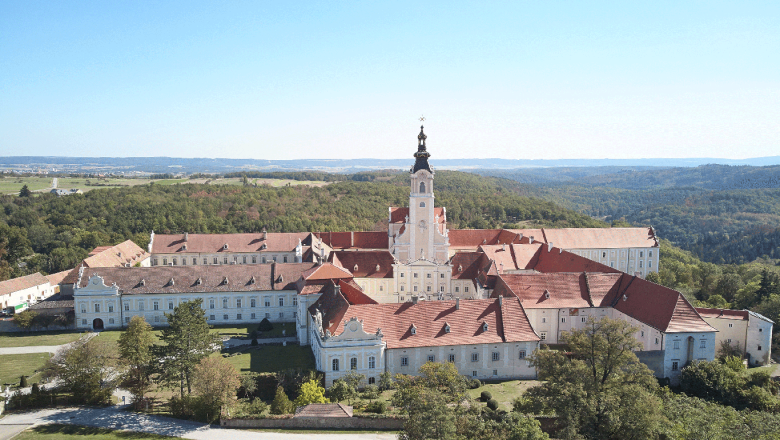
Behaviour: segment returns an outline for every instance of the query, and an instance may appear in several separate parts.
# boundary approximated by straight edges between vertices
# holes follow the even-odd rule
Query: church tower
[[[415,163],[411,170],[411,186],[409,206],[410,257],[412,261],[420,259],[433,261],[436,257],[434,250],[434,235],[437,222],[434,213],[434,198],[433,187],[434,173],[428,162],[430,155],[426,148],[426,141],[427,137],[424,132],[424,126],[421,126],[421,130],[418,136],[418,151],[414,154]]]

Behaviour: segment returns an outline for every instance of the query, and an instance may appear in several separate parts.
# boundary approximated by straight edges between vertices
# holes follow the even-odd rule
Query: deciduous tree
[[[61,381],[65,389],[71,392],[75,401],[90,404],[103,404],[109,402],[111,395],[118,382],[119,375],[117,369],[116,353],[111,342],[95,337],[91,339],[83,335],[79,340],[60,349],[53,357],[48,360],[44,369],[44,377]]]
[[[122,380],[122,386],[130,391],[134,397],[134,403],[139,404],[153,384],[152,377],[154,357],[152,351],[156,338],[153,334],[151,326],[141,317],[136,315],[132,317],[128,326],[121,334],[118,343],[120,358],[121,362],[127,369]]]
[[[310,380],[302,385],[298,396],[295,401],[295,407],[304,406],[313,403],[328,403],[331,401],[324,396],[325,391],[316,380]]]
[[[192,380],[197,395],[206,409],[206,416],[207,420],[213,420],[219,416],[223,408],[229,408],[236,400],[236,394],[241,382],[240,375],[233,365],[220,356],[208,356],[201,359],[193,371]]]

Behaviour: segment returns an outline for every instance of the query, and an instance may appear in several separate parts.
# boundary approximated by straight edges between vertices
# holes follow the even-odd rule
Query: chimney
[[[183,239],[186,243],[188,240],[188,232],[185,232],[184,235],[184,239]]]
[[[275,278],[276,280],[275,274],[275,270],[276,262],[272,260],[271,265],[271,289],[274,290],[275,290]]]
[[[418,302],[418,297],[417,295],[413,295],[411,298],[411,302],[414,304],[417,304]]]
[[[506,243],[502,244],[502,251],[506,251],[506,244],[504,244]]]
[[[551,242],[549,242],[548,245],[548,252],[550,252],[553,247],[553,243]]]
[[[266,228],[263,228],[262,231],[262,240],[266,240],[267,238],[267,232]]]
[[[503,296],[501,295],[498,296],[498,301],[499,307],[502,307],[503,303]]]
[[[460,299],[458,298],[456,298],[456,302],[455,307],[456,310],[459,310],[460,307],[459,306]]]
[[[340,294],[340,285],[338,283],[334,283],[335,287],[334,290],[336,294]]]

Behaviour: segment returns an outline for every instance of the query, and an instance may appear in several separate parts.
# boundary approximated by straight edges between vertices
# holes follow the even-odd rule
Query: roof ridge
[[[588,303],[589,303],[591,307],[595,307],[591,293],[591,289],[589,283],[589,279],[586,271],[583,271],[583,275],[585,280],[586,291],[588,296]]]
[[[548,241],[546,235],[545,228],[540,228],[543,235],[544,244],[545,243],[549,242]]]

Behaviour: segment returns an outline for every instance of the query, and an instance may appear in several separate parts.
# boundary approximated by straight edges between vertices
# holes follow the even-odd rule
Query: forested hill
[[[228,186],[195,184],[165,185],[152,184],[132,187],[96,189],[87,193],[61,197],[45,194],[28,197],[4,196],[0,199],[3,208],[0,212],[0,247],[2,279],[39,270],[50,273],[74,267],[94,247],[132,239],[141,246],[147,246],[150,230],[162,233],[188,232],[221,233],[261,231],[263,227],[275,232],[312,231],[385,230],[389,206],[407,206],[409,190],[408,175],[403,174],[385,181],[360,182],[348,181],[335,183],[322,187],[296,186],[276,187]],[[434,186],[437,206],[446,206],[450,228],[489,228],[516,225],[570,227],[600,227],[606,224],[549,202],[518,195],[514,182],[451,171],[437,172]],[[17,268],[19,261],[27,264],[24,270]]]
[[[599,170],[552,169],[548,171],[547,181],[518,185],[518,192],[524,195],[537,197],[609,222],[623,220],[637,226],[654,226],[660,237],[668,239],[677,246],[690,251],[703,260],[718,263],[742,263],[761,258],[780,259],[780,166],[751,167],[742,166],[707,165],[694,168]],[[529,173],[525,170],[514,170],[500,175],[521,182],[529,182]]]

